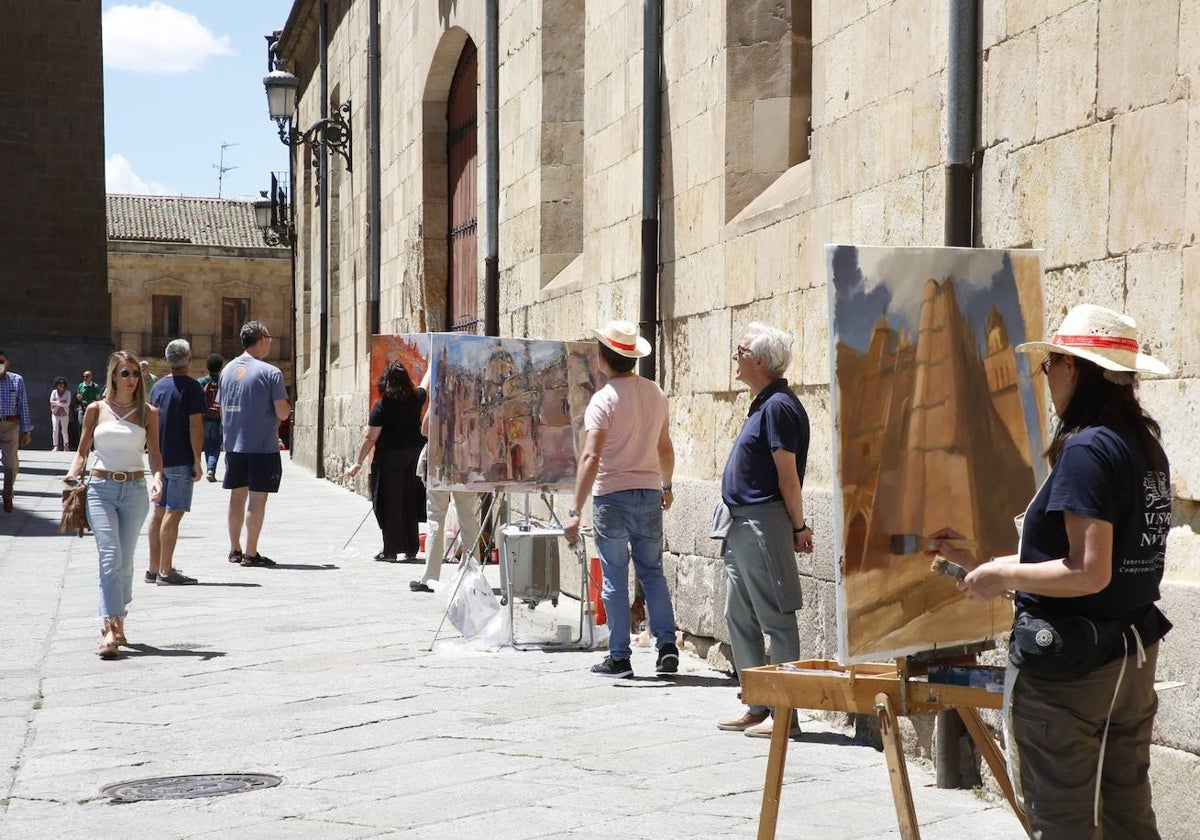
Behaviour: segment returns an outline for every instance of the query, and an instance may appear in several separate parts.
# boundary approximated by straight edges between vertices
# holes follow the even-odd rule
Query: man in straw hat
[[[988,600],[1016,591],[1007,685],[1010,769],[1033,835],[1048,840],[1088,837],[1158,838],[1149,775],[1151,741],[1157,704],[1154,683],[1158,642],[1172,626],[1156,605],[1165,566],[1165,546],[1171,523],[1170,472],[1158,425],[1141,407],[1134,388],[1138,374],[1168,374],[1165,364],[1140,351],[1134,319],[1104,307],[1084,303],[1071,309],[1050,340],[1020,344],[1017,352],[1044,354],[1039,366],[1046,377],[1058,424],[1046,453],[1052,470],[1023,515],[1018,554],[985,559],[944,542],[960,535],[950,527],[935,533],[931,551],[971,570],[957,587],[971,599]]]
[[[673,447],[669,433],[666,398],[658,384],[633,372],[637,359],[650,355],[650,345],[629,321],[612,321],[600,330],[593,330],[599,343],[601,369],[609,380],[594,394],[584,416],[585,442],[577,473],[573,501],[563,528],[569,543],[577,541],[581,507],[593,492],[593,525],[604,578],[602,597],[608,614],[609,656],[590,670],[600,676],[622,678],[632,677],[630,634],[631,615],[628,593],[629,560],[632,555],[635,574],[645,593],[650,630],[657,646],[656,672],[673,673],[679,668],[675,621],[669,591],[662,569],[662,512],[672,506]]]

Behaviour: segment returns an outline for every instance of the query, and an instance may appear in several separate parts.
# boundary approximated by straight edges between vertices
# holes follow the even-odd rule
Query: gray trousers
[[[1018,674],[1012,688],[1011,721],[1017,756],[1009,755],[1015,781],[1036,840],[1158,840],[1149,776],[1151,735],[1158,703],[1154,685],[1158,644],[1146,648],[1146,660],[1139,670],[1136,656],[1125,659],[1125,669],[1114,704],[1113,700],[1122,661],[1110,663],[1075,681],[1052,681]],[[1100,784],[1100,826],[1093,826],[1094,799],[1104,725],[1111,703],[1112,708]]]
[[[19,421],[0,421],[0,458],[3,462],[3,497],[12,498],[14,491],[14,484],[19,468],[19,447],[21,434]]]
[[[730,636],[735,666],[738,671],[767,664],[767,653],[764,643],[764,633],[770,640],[770,662],[776,664],[799,660],[800,650],[797,621],[794,611],[780,611],[775,587],[766,559],[766,552],[782,553],[786,562],[795,564],[791,524],[785,513],[781,518],[765,504],[762,517],[736,515],[726,535],[723,551],[727,588],[725,616]],[[770,709],[766,706],[750,705],[749,711],[760,714]]]

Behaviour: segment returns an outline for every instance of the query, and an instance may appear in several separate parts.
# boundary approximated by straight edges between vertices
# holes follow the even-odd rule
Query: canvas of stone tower
[[[838,560],[839,654],[848,663],[991,639],[1008,627],[1012,615],[1006,607],[967,601],[958,594],[951,579],[932,574],[923,554],[891,554],[892,535],[928,534],[948,525],[977,541],[983,557],[1015,552],[1017,537],[1012,518],[1023,511],[1045,469],[1041,459],[1043,402],[1029,375],[1029,363],[1013,352],[1014,344],[1040,332],[1040,270],[1036,252],[965,252],[961,249],[861,249],[837,245],[850,253],[831,252],[836,467],[841,489]]]

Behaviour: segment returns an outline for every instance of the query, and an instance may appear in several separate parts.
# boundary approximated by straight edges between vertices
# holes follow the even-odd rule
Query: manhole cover
[[[101,794],[119,801],[134,801],[203,798],[260,790],[277,786],[282,782],[281,778],[266,774],[200,774],[142,779],[122,782],[106,786],[101,789]]]

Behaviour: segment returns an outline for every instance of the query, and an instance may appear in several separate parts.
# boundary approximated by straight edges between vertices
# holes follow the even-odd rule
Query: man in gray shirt
[[[223,487],[231,491],[228,513],[228,526],[230,541],[229,561],[246,566],[274,566],[274,561],[258,553],[258,542],[265,516],[267,495],[278,491],[282,470],[278,433],[280,422],[288,418],[291,410],[280,369],[262,360],[270,353],[272,337],[266,327],[258,321],[249,321],[241,328],[240,337],[245,352],[225,366],[220,375],[219,394],[226,459]],[[245,551],[241,539],[243,524],[246,532]]]

